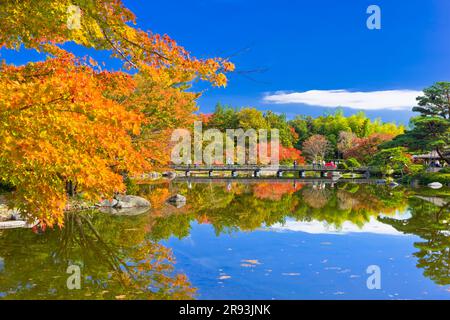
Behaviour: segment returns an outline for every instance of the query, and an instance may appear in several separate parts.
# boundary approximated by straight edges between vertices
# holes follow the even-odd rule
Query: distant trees
[[[391,140],[393,136],[389,134],[385,134],[375,133],[368,137],[360,138],[354,138],[352,141],[352,146],[345,151],[343,155],[345,159],[350,158],[355,158],[360,162],[366,164],[371,160],[372,156],[378,152],[380,144],[387,141]]]
[[[254,130],[264,129],[269,130],[269,137],[270,135],[270,129],[278,129],[279,131],[280,142],[284,147],[293,148],[298,136],[294,129],[289,124],[284,114],[278,115],[271,111],[264,113],[254,108],[248,107],[238,109],[228,106],[224,106],[219,103],[216,106],[214,113],[208,116],[207,122],[204,124],[205,128],[216,128],[224,132],[227,129],[234,129],[241,128],[245,130],[250,129],[256,129]]]
[[[317,134],[324,135],[330,142],[330,156],[337,157],[342,156],[343,150],[348,150],[353,137],[361,139],[368,138],[376,134],[383,135],[390,135],[393,137],[403,133],[405,129],[403,125],[397,125],[394,123],[384,123],[378,119],[372,121],[362,112],[346,117],[340,109],[334,113],[321,116],[314,118],[307,116],[297,116],[288,123],[294,128],[298,135],[298,140],[293,144],[299,149],[304,141],[311,136]]]
[[[310,161],[317,160],[324,160],[326,153],[330,150],[331,144],[325,136],[316,134],[306,139],[302,146],[303,153]]]
[[[302,153],[299,149],[293,148],[298,136],[296,132],[289,124],[284,114],[279,115],[269,111],[264,113],[254,108],[247,107],[238,109],[227,106],[223,106],[219,102],[216,106],[214,113],[207,115],[200,115],[203,122],[204,129],[214,128],[224,132],[228,129],[236,129],[241,128],[245,130],[252,129],[257,130],[264,129],[268,131],[267,139],[271,139],[271,129],[277,129],[279,133],[280,144],[279,149],[279,160],[283,163],[291,163],[296,160],[298,164],[304,163],[304,159]],[[262,143],[260,140],[258,144]],[[268,149],[270,152],[270,145]]]
[[[271,111],[263,112],[251,107],[235,108],[218,104],[213,114],[201,115],[205,128],[216,128],[222,131],[239,128],[248,129],[279,129],[280,143],[284,147],[283,154],[290,150],[292,155],[288,159],[292,160],[296,158],[292,153],[293,149],[302,150],[305,155],[309,152],[309,160],[321,158],[347,158],[352,157],[365,164],[369,161],[371,156],[377,152],[379,144],[390,140],[395,136],[404,132],[404,126],[393,123],[384,123],[379,120],[372,121],[362,112],[346,117],[340,109],[334,113],[314,118],[310,116],[299,115],[288,121],[285,114],[277,114]],[[321,137],[315,137],[308,141],[312,137],[317,135]],[[313,144],[319,141],[319,145]]]
[[[341,153],[339,154],[344,154],[348,152],[353,146],[354,148],[354,143],[357,138],[356,134],[352,132],[348,131],[340,131],[337,146],[337,150]]]

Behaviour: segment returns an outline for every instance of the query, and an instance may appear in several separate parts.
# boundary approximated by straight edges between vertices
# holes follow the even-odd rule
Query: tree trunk
[[[449,159],[445,157],[444,156],[438,147],[437,149],[436,147],[436,152],[437,152],[440,158],[448,164],[450,165],[450,159]]]
[[[73,197],[75,194],[75,187],[72,181],[71,180],[67,180],[69,181],[66,181],[66,192],[68,196]]]

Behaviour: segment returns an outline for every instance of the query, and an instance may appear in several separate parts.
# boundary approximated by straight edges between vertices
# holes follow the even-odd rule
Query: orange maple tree
[[[169,37],[144,31],[136,27],[135,15],[126,8],[120,0],[106,0],[76,2],[81,15],[79,28],[71,28],[68,23],[73,13],[68,9],[74,4],[67,0],[49,0],[39,1],[27,0],[0,2],[0,48],[12,49],[31,48],[48,55],[45,61],[18,66],[3,63],[0,67],[0,182],[15,187],[11,203],[31,218],[36,218],[46,225],[63,224],[63,210],[67,200],[67,184],[86,199],[95,200],[125,191],[122,173],[137,174],[168,162],[171,130],[191,122],[199,94],[189,90],[193,81],[199,79],[208,81],[215,86],[226,86],[226,72],[233,70],[234,65],[223,59],[196,59]],[[122,60],[125,71],[104,71],[93,59],[77,57],[63,48],[67,42],[102,50],[109,50],[113,56]]]

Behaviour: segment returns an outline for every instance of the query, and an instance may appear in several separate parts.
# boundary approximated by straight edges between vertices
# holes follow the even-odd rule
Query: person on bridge
[[[295,159],[293,163],[294,167],[295,169],[297,166],[297,162]]]

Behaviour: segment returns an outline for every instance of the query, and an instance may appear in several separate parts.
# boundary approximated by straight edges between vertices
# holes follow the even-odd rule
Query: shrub
[[[344,162],[340,162],[337,167],[339,168],[337,169],[344,169],[344,170],[348,169],[348,165]]]
[[[124,181],[124,182],[126,186],[126,193],[129,195],[134,195],[138,194],[139,190],[139,186],[131,179],[128,177],[126,177]]]
[[[350,158],[345,161],[347,162],[345,162],[348,168],[357,168],[361,166],[359,162],[354,158]]]
[[[406,171],[407,171],[407,174],[412,175],[416,175],[416,174],[424,172],[425,170],[424,166],[421,164],[413,164],[409,165]]]
[[[425,173],[420,173],[416,175],[412,178],[417,179],[418,179],[420,184],[422,185],[426,185],[433,182],[439,182],[443,184],[444,185],[450,185],[450,173],[432,172],[423,172]]]
[[[450,166],[446,166],[448,167],[443,168],[438,172],[440,173],[450,173]]]

